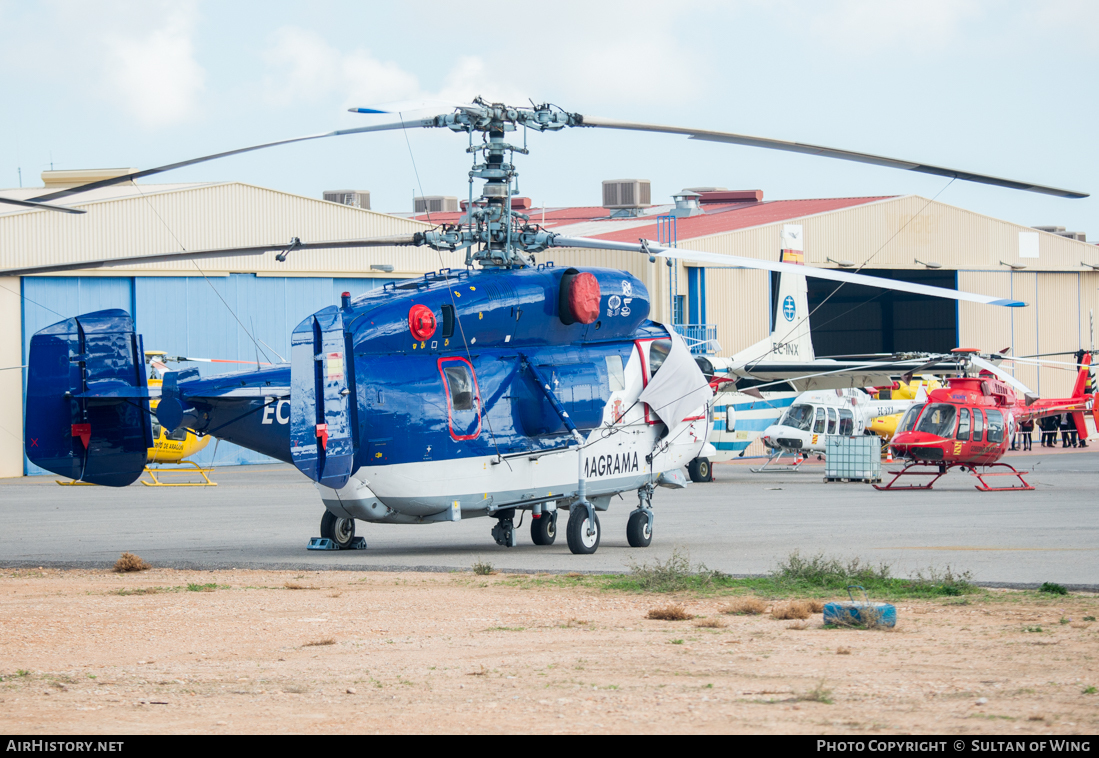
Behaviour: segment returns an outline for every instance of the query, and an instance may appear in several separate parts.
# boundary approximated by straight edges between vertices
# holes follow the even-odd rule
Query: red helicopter
[[[926,490],[951,469],[957,467],[977,478],[979,491],[1034,490],[1022,476],[1027,473],[1001,461],[1018,423],[1069,412],[1081,440],[1088,439],[1084,413],[1091,412],[1099,426],[1099,410],[1095,406],[1089,380],[1091,355],[1085,353],[1078,363],[1080,367],[1071,397],[1059,399],[1038,399],[1023,386],[970,348],[958,348],[952,351],[962,365],[961,376],[948,379],[946,387],[932,391],[926,404],[913,406],[902,419],[890,444],[895,453],[909,461],[887,484],[873,486],[880,490]],[[1019,485],[993,487],[984,480],[990,476],[1018,477]],[[896,485],[901,476],[933,476],[924,484]],[[968,376],[968,369],[975,366],[981,369],[978,376]]]

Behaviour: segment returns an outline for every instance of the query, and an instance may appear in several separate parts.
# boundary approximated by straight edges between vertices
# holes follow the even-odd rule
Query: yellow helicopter
[[[150,401],[150,408],[154,411],[152,418],[153,447],[149,448],[146,471],[154,481],[149,482],[142,479],[142,484],[149,486],[218,486],[208,478],[212,469],[203,469],[192,461],[186,460],[206,447],[211,439],[207,436],[201,437],[181,427],[170,433],[158,422],[155,413],[159,398],[154,396]],[[146,364],[150,366],[148,385],[150,389],[162,387],[162,375],[169,369],[166,364],[167,354],[163,351],[145,351]],[[166,473],[197,473],[203,478],[203,482],[170,483],[160,481],[159,477]],[[164,464],[180,466],[175,469],[151,468],[151,464]]]
[[[917,381],[906,382],[902,380],[895,381],[891,388],[879,388],[874,394],[875,399],[916,400],[919,396],[922,388],[924,398],[933,390],[941,388],[941,382],[934,378],[922,378]],[[877,417],[871,420],[868,429],[888,442],[893,438],[899,423],[905,412]]]

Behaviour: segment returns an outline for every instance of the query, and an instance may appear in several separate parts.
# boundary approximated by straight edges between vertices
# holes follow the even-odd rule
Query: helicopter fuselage
[[[233,442],[294,464],[316,483],[327,510],[342,518],[399,523],[450,521],[511,509],[553,510],[578,499],[578,479],[585,479],[587,498],[598,511],[606,508],[613,494],[639,488],[688,463],[705,446],[712,421],[705,407],[677,430],[674,439],[659,440],[668,428],[638,397],[671,349],[667,329],[648,320],[649,300],[643,283],[625,272],[600,269],[566,270],[543,266],[536,269],[442,272],[323,310],[305,320],[294,332],[291,365],[202,379],[183,373],[167,376],[158,414],[165,427],[183,426]],[[588,323],[572,320],[562,282],[583,272],[598,283],[598,315]],[[567,422],[585,439],[579,448]]]

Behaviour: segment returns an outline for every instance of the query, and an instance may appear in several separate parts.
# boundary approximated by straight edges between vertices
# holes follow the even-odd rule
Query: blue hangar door
[[[808,278],[808,302],[814,350],[818,357],[904,351],[948,352],[958,346],[958,313],[956,301],[848,284],[837,290],[837,282]],[[875,276],[957,290],[955,271],[874,270],[866,273]]]

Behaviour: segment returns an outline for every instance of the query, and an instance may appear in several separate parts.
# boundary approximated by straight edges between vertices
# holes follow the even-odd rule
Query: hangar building
[[[777,259],[783,226],[801,226],[807,265],[840,267],[867,262],[864,272],[1025,300],[1026,309],[1004,309],[846,286],[812,316],[817,355],[905,350],[946,350],[959,344],[992,351],[1009,347],[1015,356],[1074,350],[1092,345],[1092,314],[1099,305],[1099,248],[1054,226],[1040,231],[915,196],[765,201],[762,192],[705,187],[679,193],[674,204],[650,205],[647,181],[605,181],[602,207],[533,208],[526,198],[514,198],[516,208],[552,231],[624,241],[647,238],[709,252]],[[88,311],[118,306],[133,313],[147,348],[182,356],[273,362],[288,354],[291,328],[315,310],[385,283],[462,263],[461,256],[419,248],[371,248],[291,253],[284,264],[272,253],[21,277],[0,277],[0,369],[23,366],[31,335],[46,325]],[[403,217],[374,212],[340,196],[334,203],[235,182],[120,186],[91,191],[71,204],[89,212],[80,216],[0,206],[0,271],[36,265],[135,255],[265,244],[295,238],[318,241],[405,234],[460,219],[463,210],[447,197],[419,198],[419,216]],[[641,255],[602,251],[558,250],[540,257],[560,265],[603,266],[629,270],[647,283],[654,303],[652,318],[675,324],[682,333],[720,343],[712,350],[728,356],[770,334],[774,311],[771,274],[735,267],[651,264]],[[39,473],[22,455],[23,371],[0,371],[0,477]],[[1068,391],[1072,372],[1019,367],[1017,377],[1045,395]],[[206,448],[197,460],[225,465],[262,460],[256,454],[224,443]],[[42,177],[50,189],[77,185],[130,171],[45,172]],[[835,286],[810,280],[810,307],[821,302]],[[3,191],[9,197],[30,198],[41,188]],[[199,364],[202,373],[247,367]]]

